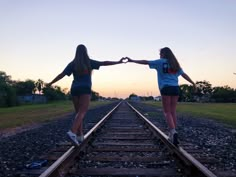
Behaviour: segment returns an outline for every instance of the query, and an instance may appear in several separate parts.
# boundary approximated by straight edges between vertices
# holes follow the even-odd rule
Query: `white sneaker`
[[[168,136],[168,140],[176,146],[178,146],[179,143],[178,138],[178,133],[176,131],[173,133],[169,132]]]
[[[84,136],[82,134],[81,136],[77,136],[77,140],[80,144],[81,143],[84,141]]]
[[[178,146],[179,143],[178,138],[178,133],[177,132],[173,134],[172,137],[172,141],[171,142],[176,146]]]
[[[67,136],[68,135],[70,139],[73,143],[74,144],[77,146],[79,146],[79,143],[77,139],[77,135],[75,134],[70,130],[67,132]]]

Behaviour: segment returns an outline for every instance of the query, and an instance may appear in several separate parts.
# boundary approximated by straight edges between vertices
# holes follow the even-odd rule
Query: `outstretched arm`
[[[139,64],[143,64],[147,65],[148,63],[148,61],[146,60],[135,60],[131,59],[128,57],[125,58],[128,59],[128,62],[133,62]]]
[[[102,66],[106,66],[118,64],[123,63],[122,60],[123,62],[123,58],[122,58],[118,61],[104,61],[102,62]]]
[[[54,78],[51,82],[46,85],[49,86],[50,86],[54,83],[58,81],[64,77],[65,75],[63,72],[61,73]]]
[[[181,76],[186,80],[192,84],[193,84],[194,88],[196,85],[195,84],[191,79],[186,73],[183,73]]]

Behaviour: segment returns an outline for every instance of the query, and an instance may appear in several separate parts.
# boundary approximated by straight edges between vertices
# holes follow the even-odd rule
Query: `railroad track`
[[[84,142],[78,147],[67,145],[68,150],[62,155],[49,167],[39,176],[42,177],[58,177],[63,176],[67,177],[90,176],[163,176],[173,177],[177,176],[206,177],[215,177],[215,175],[189,154],[181,147],[176,147],[166,139],[169,138],[148,120],[131,105],[128,103],[123,101],[117,105],[104,117],[86,134]]]

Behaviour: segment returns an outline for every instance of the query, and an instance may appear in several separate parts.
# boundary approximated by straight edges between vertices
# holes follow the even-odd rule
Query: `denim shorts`
[[[72,87],[71,90],[71,95],[74,96],[78,96],[86,94],[91,94],[92,92],[90,87]]]
[[[180,92],[179,86],[166,86],[162,88],[161,91],[161,95],[170,96],[179,96]]]

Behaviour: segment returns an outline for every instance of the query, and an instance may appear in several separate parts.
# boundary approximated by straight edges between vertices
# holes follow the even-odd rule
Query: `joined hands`
[[[131,62],[134,61],[128,57],[123,57],[120,59],[120,63],[124,63]]]

